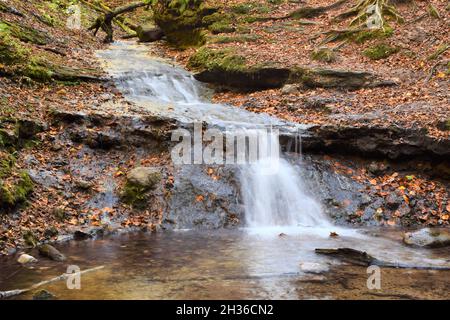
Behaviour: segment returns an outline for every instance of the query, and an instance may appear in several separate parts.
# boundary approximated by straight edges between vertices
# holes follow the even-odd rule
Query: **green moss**
[[[325,48],[319,48],[313,51],[311,55],[311,58],[314,60],[327,63],[332,62],[336,60],[336,56],[335,52],[331,49],[327,48],[323,47]]]
[[[380,29],[361,31],[353,35],[353,40],[358,43],[363,43],[369,40],[376,39],[383,39],[389,37],[393,35],[393,28],[386,26],[384,30]]]
[[[211,43],[234,43],[232,42],[239,43],[254,42],[258,40],[260,36],[256,35],[239,35],[235,36],[220,36],[212,37],[210,40]]]
[[[0,179],[5,178],[11,175],[12,171],[14,165],[16,160],[14,156],[8,153],[3,154],[3,156],[0,152]]]
[[[22,172],[19,179],[16,183],[12,185],[8,185],[0,181],[0,207],[7,208],[13,208],[22,203],[25,202],[28,196],[33,190],[34,185],[27,172]]]
[[[45,45],[48,41],[47,36],[42,32],[38,30],[26,26],[11,22],[5,21],[0,20],[0,32],[7,33],[16,38],[22,41],[40,45]]]
[[[0,63],[9,65],[22,63],[26,60],[29,55],[29,50],[27,49],[18,41],[7,32],[3,31],[4,24],[0,23]]]
[[[243,4],[239,4],[231,6],[231,11],[237,14],[247,14],[251,12],[254,7],[254,4],[252,3],[241,3]]]
[[[226,49],[216,50],[204,47],[198,50],[189,60],[188,65],[191,68],[199,70],[212,70],[235,71],[242,71],[246,69],[246,61],[244,57],[235,54],[233,49]]]
[[[197,1],[189,0],[189,5],[183,4],[187,1],[172,0],[164,10],[154,10],[154,19],[157,25],[161,27],[169,42],[175,46],[183,48],[191,46],[198,46],[204,44],[206,32],[203,29],[204,24],[203,20],[205,16],[210,14],[211,10],[203,7],[201,1]]]
[[[363,51],[363,54],[367,57],[373,60],[377,60],[384,59],[395,53],[399,52],[399,48],[390,46],[385,44],[379,44],[377,45],[369,48]]]
[[[25,242],[25,244],[32,247],[36,247],[38,243],[38,239],[37,238],[32,231],[28,230],[23,233],[23,238]]]
[[[231,21],[226,20],[222,20],[222,21],[215,22],[208,26],[208,30],[212,32],[214,34],[227,33],[231,33],[235,31],[235,27],[232,25]]]
[[[134,207],[140,207],[144,204],[148,197],[147,193],[148,189],[148,188],[143,187],[134,185],[127,182],[124,187],[122,193],[121,198],[123,202],[130,205]]]
[[[33,79],[34,80],[41,82],[46,82],[51,80],[54,72],[42,63],[38,61],[34,60],[29,63],[23,71],[23,75],[27,76]]]

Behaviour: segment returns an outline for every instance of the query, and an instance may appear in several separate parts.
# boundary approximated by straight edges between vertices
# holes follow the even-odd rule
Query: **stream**
[[[264,169],[273,165],[274,158],[269,156],[240,167],[240,180],[245,208],[245,226],[236,229],[203,230],[183,229],[154,233],[135,233],[116,235],[93,241],[69,242],[57,246],[69,259],[63,263],[57,263],[41,258],[37,265],[25,268],[18,265],[15,257],[5,257],[0,260],[0,291],[25,288],[35,283],[64,273],[68,265],[78,265],[82,270],[102,265],[104,269],[82,275],[81,290],[69,290],[63,280],[44,287],[61,299],[338,299],[402,298],[406,299],[427,298],[449,299],[450,271],[383,268],[381,272],[381,290],[370,290],[367,286],[367,268],[349,265],[315,254],[314,249],[348,247],[367,252],[381,260],[395,263],[419,265],[425,267],[450,266],[450,254],[447,249],[422,249],[407,247],[401,243],[401,231],[372,228],[356,229],[334,225],[322,211],[320,203],[310,194],[292,165],[282,157],[277,163],[279,169],[273,174],[264,174]],[[283,126],[295,130],[302,127],[262,114],[255,114],[236,107],[208,103],[209,89],[198,82],[188,72],[168,61],[148,55],[148,46],[116,41],[108,50],[97,53],[126,99],[160,116],[173,118],[186,124],[201,120],[213,126],[251,128],[257,125]],[[15,298],[32,299],[32,291]],[[273,146],[279,148],[278,139],[269,136]],[[330,237],[330,232],[338,233],[338,237]]]

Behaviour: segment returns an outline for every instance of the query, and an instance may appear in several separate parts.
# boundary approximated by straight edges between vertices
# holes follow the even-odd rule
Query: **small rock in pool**
[[[427,247],[432,248],[439,247],[450,246],[450,231],[445,229],[433,228],[426,228],[413,232],[408,232],[404,234],[403,239],[404,243],[421,247]]]
[[[55,248],[53,246],[46,244],[44,244],[38,247],[39,253],[43,256],[51,259],[55,261],[61,262],[66,260],[66,257],[60,252]]]
[[[34,263],[38,261],[37,259],[30,255],[26,254],[21,254],[18,259],[17,261],[21,264],[25,264]]]
[[[46,290],[41,290],[33,294],[33,300],[52,300],[56,298],[57,297],[50,292]]]

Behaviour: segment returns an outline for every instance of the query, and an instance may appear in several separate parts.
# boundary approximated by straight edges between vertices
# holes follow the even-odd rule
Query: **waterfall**
[[[117,86],[124,94],[126,98],[155,114],[171,117],[185,123],[192,123],[203,121],[213,126],[234,129],[243,128],[246,133],[252,134],[250,128],[273,126],[298,129],[297,125],[287,123],[263,113],[252,113],[243,109],[223,104],[214,104],[203,97],[208,90],[188,72],[180,67],[152,57],[147,56],[148,47],[124,42],[118,42],[112,45],[113,49],[102,52],[100,56],[108,61],[108,70],[115,80]],[[328,226],[328,222],[318,203],[305,193],[304,186],[296,168],[287,161],[279,157],[279,142],[277,134],[259,135],[258,144],[260,156],[246,164],[240,164],[242,190],[247,226],[252,227],[295,226]],[[269,152],[268,145],[278,152]]]
[[[279,152],[271,152],[267,146],[280,150],[278,134],[268,133],[259,135],[258,144],[260,152],[257,160],[251,163],[242,166],[240,179],[242,196],[244,202],[246,223],[249,228],[276,227],[321,227],[330,226],[318,203],[305,192],[305,187],[297,169],[286,160],[278,156]]]

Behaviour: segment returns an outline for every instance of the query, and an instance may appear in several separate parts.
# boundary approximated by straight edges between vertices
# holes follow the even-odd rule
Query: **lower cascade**
[[[255,161],[242,166],[240,179],[245,210],[246,223],[249,228],[274,227],[323,227],[330,225],[322,211],[320,204],[305,192],[305,187],[297,169],[286,160],[279,156],[280,147],[278,135],[271,133],[258,135],[259,158]]]

